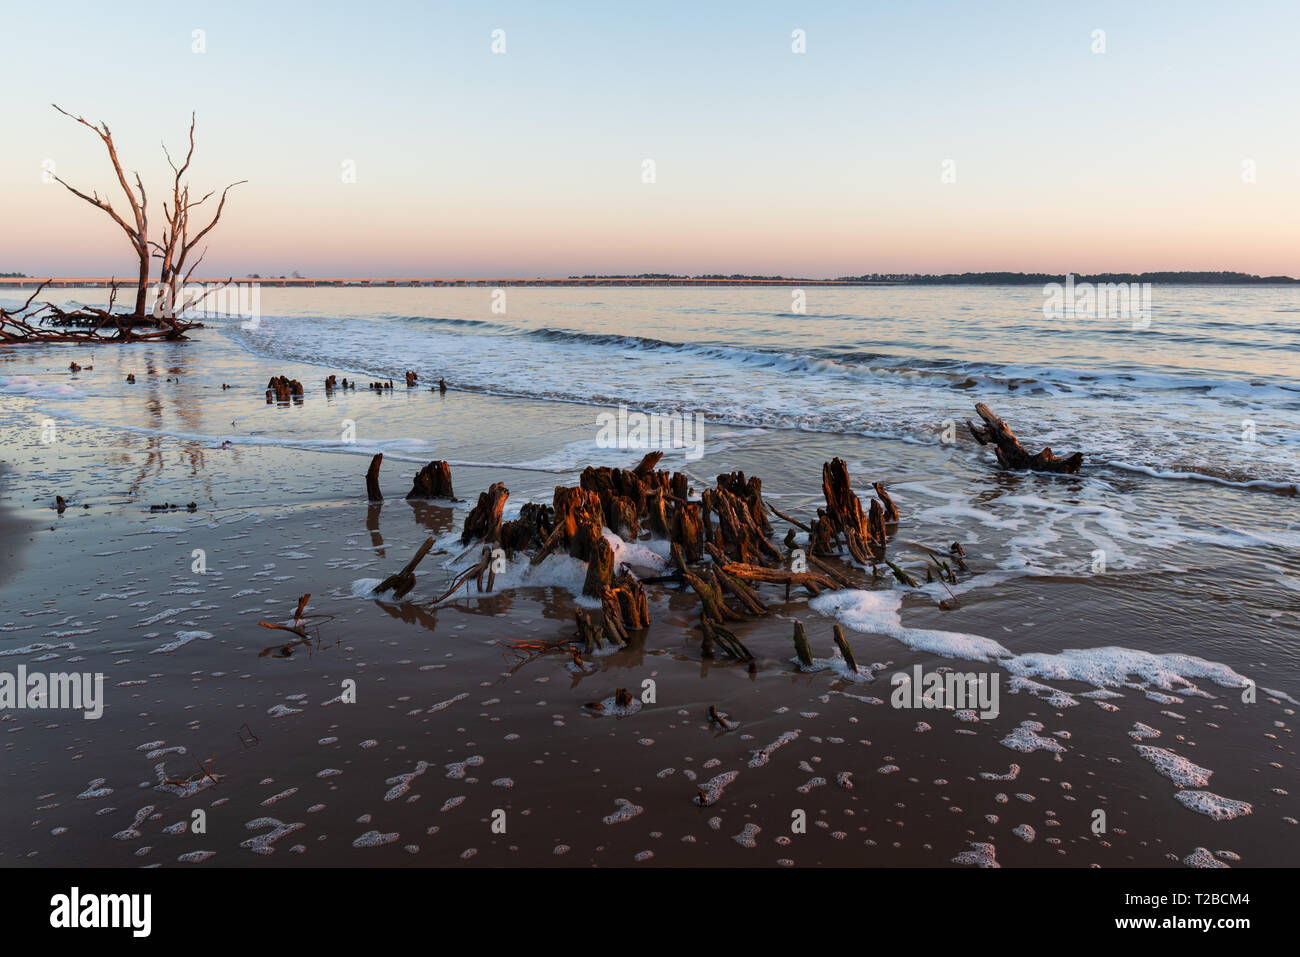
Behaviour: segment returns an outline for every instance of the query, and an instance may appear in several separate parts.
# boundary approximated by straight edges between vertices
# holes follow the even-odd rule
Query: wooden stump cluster
[[[761,479],[738,472],[724,474],[696,497],[685,474],[655,469],[663,453],[653,452],[632,469],[588,467],[581,474],[577,486],[556,486],[551,505],[525,504],[516,520],[501,522],[508,491],[499,482],[481,496],[465,522],[461,543],[483,542],[530,554],[533,566],[555,553],[567,554],[587,564],[582,594],[601,600],[601,612],[577,612],[578,639],[586,649],[627,642],[627,633],[649,627],[649,612],[644,583],[616,562],[614,550],[602,529],[609,528],[623,540],[633,540],[647,533],[670,542],[671,573],[653,581],[679,581],[695,592],[701,602],[700,621],[703,654],[748,662],[754,657],[725,625],[771,612],[757,590],[759,584],[773,584],[804,589],[812,595],[851,584],[846,576],[809,553],[807,569],[791,569],[788,555],[773,541],[773,528],[767,512],[781,514],[764,503]],[[782,515],[789,523],[812,531],[813,551],[829,556],[845,549],[868,565],[882,559],[887,527],[898,521],[898,510],[882,484],[874,484],[877,497],[865,511],[852,488],[845,462],[837,459],[823,466],[823,488],[828,503],[810,527]]]
[[[301,399],[303,395],[303,386],[299,381],[290,379],[285,376],[281,375],[270,378],[266,390],[266,396],[268,404],[276,401],[281,402],[286,402],[292,399]]]

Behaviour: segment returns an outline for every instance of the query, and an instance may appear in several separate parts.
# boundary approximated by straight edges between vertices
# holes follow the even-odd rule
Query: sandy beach
[[[902,513],[888,555],[920,580],[916,588],[831,558],[858,586],[820,596],[758,585],[770,612],[729,626],[755,655],[754,665],[701,657],[698,596],[678,583],[647,584],[651,624],[624,648],[584,656],[512,651],[511,643],[571,638],[582,582],[567,556],[529,570],[522,554],[489,594],[468,587],[434,605],[455,574],[474,561],[458,541],[469,508],[494,481],[510,488],[506,517],[576,481],[586,464],[633,468],[644,451],[592,445],[600,404],[546,401],[458,389],[453,356],[442,360],[450,388],[368,390],[364,362],[326,366],[259,354],[214,327],[185,342],[86,350],[49,346],[0,354],[4,564],[0,566],[0,667],[103,673],[104,716],[92,721],[73,711],[5,710],[0,863],[6,866],[702,866],[1177,866],[1205,851],[1221,864],[1293,865],[1298,843],[1296,548],[1257,530],[1294,526],[1295,498],[1280,489],[1158,479],[1111,469],[1081,477],[1000,472],[967,434],[951,446],[852,434],[711,424],[702,460],[670,447],[659,467],[686,473],[696,493],[735,469],[762,477],[766,501],[806,522],[822,505],[822,463],[844,458],[860,494],[883,481]],[[997,674],[1002,695],[997,716],[892,705],[893,675],[915,669]],[[458,502],[403,500],[417,469],[430,460],[449,460]],[[404,600],[371,596],[373,583],[401,567],[428,536],[436,543]],[[969,568],[954,584],[925,583],[926,550],[962,542]],[[663,550],[645,534],[621,553],[641,578],[664,575]],[[279,657],[284,625],[305,593],[312,641]],[[305,383],[304,401],[266,404],[266,380],[280,373]],[[374,451],[384,451],[381,506],[366,502],[364,472]],[[844,626],[860,668],[849,675],[831,639],[834,623]],[[790,635],[803,622],[817,662],[801,669]],[[324,394],[324,376],[358,374],[358,390]],[[1098,527],[1112,544],[1109,569],[1095,571]],[[632,707],[591,709],[628,689]],[[777,543],[792,526],[773,519]]]

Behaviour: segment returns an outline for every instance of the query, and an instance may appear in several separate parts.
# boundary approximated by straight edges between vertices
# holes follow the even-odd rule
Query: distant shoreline
[[[709,275],[691,276],[662,274],[569,276],[565,277],[296,277],[256,275],[194,279],[193,284],[254,283],[269,287],[345,288],[537,286],[542,287],[621,286],[671,287],[676,286],[720,287],[785,286],[1040,286],[1061,280],[1065,274],[991,272],[952,274],[874,274],[824,279],[773,276]],[[1234,272],[1184,272],[1073,274],[1077,283],[1143,283],[1186,286],[1287,286],[1300,284],[1300,279],[1287,276],[1264,277]],[[0,288],[33,288],[45,282],[52,288],[88,287],[107,288],[115,282],[122,288],[133,288],[136,282],[112,277],[48,277],[0,276]]]

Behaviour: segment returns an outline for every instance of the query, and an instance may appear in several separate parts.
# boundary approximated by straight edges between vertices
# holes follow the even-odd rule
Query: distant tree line
[[[1142,282],[1151,283],[1240,285],[1259,284],[1294,284],[1300,281],[1288,276],[1261,276],[1231,271],[1168,271],[1164,272],[1075,274],[1075,282],[1104,283],[1123,283]],[[1063,274],[1008,272],[969,272],[942,274],[869,274],[839,278],[845,281],[892,281],[922,285],[979,284],[998,285],[1039,285],[1062,280]]]
[[[1263,276],[1231,271],[1167,271],[1163,272],[1074,274],[1076,283],[1135,283],[1242,285],[1267,284],[1298,284],[1300,280],[1287,276]],[[888,274],[878,273],[835,277],[840,282],[885,282],[922,285],[1042,285],[1063,280],[1063,274],[1008,272],[967,272],[942,274]],[[585,280],[635,279],[658,280],[703,280],[722,281],[733,280],[797,282],[810,280],[805,277],[796,277],[742,274],[707,274],[695,275],[652,273],[636,274],[591,274],[567,278]]]

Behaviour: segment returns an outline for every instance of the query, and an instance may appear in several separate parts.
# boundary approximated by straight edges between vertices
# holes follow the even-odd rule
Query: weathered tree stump
[[[633,469],[634,473],[643,478],[649,477],[654,471],[664,453],[661,451],[654,451],[646,454],[638,465]]]
[[[366,480],[367,494],[369,501],[376,502],[384,500],[379,486],[378,477],[383,458],[383,453],[375,453],[366,474]]]
[[[476,505],[467,517],[461,538],[462,545],[466,545],[477,539],[490,543],[500,542],[502,523],[502,513],[509,493],[504,483],[493,483],[486,492],[481,493]]]
[[[977,403],[975,409],[985,424],[981,427],[968,421],[968,429],[981,445],[993,444],[999,465],[1007,469],[1069,474],[1077,473],[1083,463],[1083,454],[1078,451],[1065,458],[1057,457],[1048,446],[1034,456],[1025,451],[1016,436],[1002,419],[997,416],[983,403]]]
[[[592,615],[578,607],[575,611],[575,619],[578,631],[578,639],[582,644],[584,654],[591,654],[603,646],[604,642],[602,625],[596,621]]]
[[[543,548],[555,525],[553,509],[543,504],[530,502],[523,505],[518,519],[504,522],[502,525],[501,544],[509,552]]]
[[[871,547],[872,531],[859,499],[852,486],[846,463],[842,459],[836,458],[823,466],[823,491],[827,506],[825,510],[818,509],[818,518],[812,525],[811,539],[814,550],[825,554],[831,551],[830,546],[837,538],[842,539],[851,556],[861,564],[872,564],[876,559]],[[883,537],[878,543],[878,548],[883,549]]]
[[[445,461],[434,460],[430,462],[414,476],[412,487],[406,499],[421,498],[454,499],[454,495],[449,464]]]
[[[780,565],[782,557],[751,510],[750,502],[738,496],[724,487],[704,490],[701,497],[706,523],[706,538],[712,538],[730,556],[741,563],[760,565]],[[718,519],[716,533],[710,536],[707,516],[711,511]],[[761,509],[761,497],[756,501]]]
[[[649,627],[650,622],[647,599],[643,584],[633,574],[623,574],[614,580],[605,590],[602,596],[602,602],[606,618],[612,617],[620,623],[624,630],[641,630]]]
[[[850,670],[856,673],[858,671],[854,654],[841,626],[839,624],[835,624],[833,629],[834,641]]]
[[[634,499],[611,492],[605,492],[601,495],[605,519],[605,525],[624,540],[631,541],[635,540],[639,532],[638,517],[639,510]]]
[[[756,476],[746,479],[743,470],[718,476],[717,481],[718,488],[724,488],[746,505],[753,523],[765,537],[770,538],[772,534],[772,529],[766,515],[766,507],[763,501],[761,480]]]
[[[793,631],[793,640],[796,654],[800,663],[805,667],[813,667],[813,658],[809,642],[806,635],[804,627],[800,621],[795,620]]]
[[[602,536],[592,543],[587,573],[584,583],[583,594],[592,597],[602,597],[612,581],[614,568],[614,556],[612,548],[607,540]]]
[[[688,561],[699,561],[702,556],[703,536],[703,528],[699,504],[686,502],[677,507],[672,520],[672,533],[670,537],[674,543],[680,545]]]

